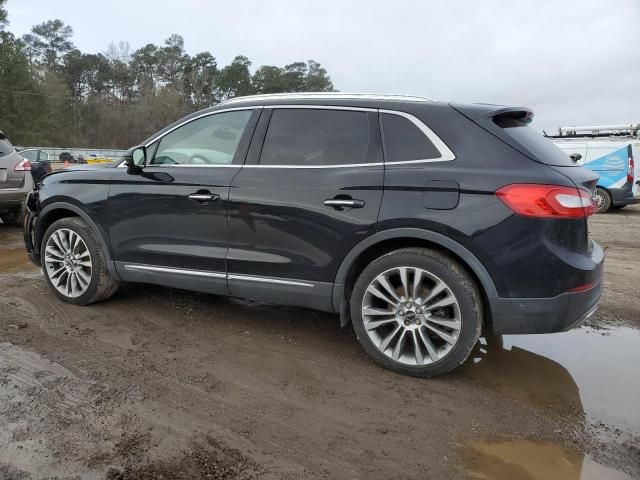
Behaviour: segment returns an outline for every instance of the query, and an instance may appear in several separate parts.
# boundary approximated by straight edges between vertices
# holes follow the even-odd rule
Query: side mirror
[[[578,153],[574,153],[570,155],[570,157],[574,163],[579,161],[582,157],[582,155]]]
[[[133,174],[139,174],[143,169],[146,165],[147,161],[146,150],[146,146],[137,146],[139,147],[134,147],[125,153],[124,158],[124,162],[128,169],[128,173]]]

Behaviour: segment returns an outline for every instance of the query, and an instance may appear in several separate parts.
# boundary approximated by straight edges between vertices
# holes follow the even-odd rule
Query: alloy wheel
[[[438,277],[423,269],[405,266],[390,269],[376,276],[367,287],[362,302],[362,314],[364,327],[370,339],[379,351],[391,359],[404,365],[419,366],[431,364],[445,358],[457,343],[462,327],[462,321],[459,303],[450,287]]]
[[[84,240],[73,230],[62,228],[53,232],[47,241],[45,248],[45,256],[44,261],[48,276],[51,282],[58,291],[68,297],[78,297],[85,293],[90,284],[92,273],[92,261],[90,252]]]

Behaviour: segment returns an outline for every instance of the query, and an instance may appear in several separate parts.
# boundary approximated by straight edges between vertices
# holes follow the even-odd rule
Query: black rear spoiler
[[[506,117],[520,120],[524,123],[529,123],[533,120],[534,114],[530,108],[526,107],[510,107],[501,105],[485,104],[460,104],[450,103],[450,106],[471,120],[474,121],[493,118]]]

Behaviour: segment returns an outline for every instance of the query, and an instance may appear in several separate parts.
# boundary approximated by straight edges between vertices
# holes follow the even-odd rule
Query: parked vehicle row
[[[38,182],[47,174],[52,172],[51,162],[50,162],[48,153],[39,149],[23,149],[18,151],[19,155],[28,160],[31,166],[31,173],[34,183]]]
[[[149,283],[336,312],[344,325],[351,322],[360,342],[375,361],[394,371],[421,377],[446,373],[466,361],[483,328],[500,333],[552,333],[570,328],[594,312],[602,291],[603,250],[588,236],[587,219],[593,212],[597,175],[579,165],[529,126],[534,113],[525,108],[440,103],[412,97],[330,94],[271,95],[239,98],[187,116],[129,150],[122,164],[95,169],[56,172],[46,177],[28,197],[25,225],[25,245],[32,261],[43,268],[46,283],[62,301],[84,306],[111,297],[122,281]]]

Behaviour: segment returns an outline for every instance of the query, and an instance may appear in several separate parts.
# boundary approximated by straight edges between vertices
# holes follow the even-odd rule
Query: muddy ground
[[[39,270],[27,262],[18,228],[0,225],[0,479],[80,478],[113,479],[281,479],[315,478],[418,479],[492,478],[499,479],[640,479],[640,251],[640,205],[591,218],[592,235],[607,248],[605,291],[600,309],[587,326],[563,334],[482,339],[469,363],[451,375],[431,380],[409,378],[381,369],[366,357],[350,328],[341,329],[335,316],[302,309],[281,307],[144,285],[124,285],[113,299],[87,308],[62,304],[46,287]]]

